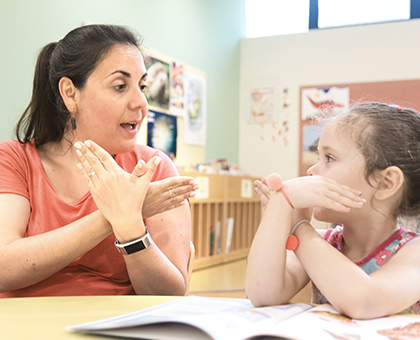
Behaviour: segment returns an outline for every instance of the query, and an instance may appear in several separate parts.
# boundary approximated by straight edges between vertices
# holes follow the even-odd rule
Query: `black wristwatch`
[[[115,239],[115,245],[118,251],[123,254],[125,255],[129,255],[138,252],[147,248],[151,245],[152,241],[151,237],[148,231],[147,227],[145,227],[146,233],[145,235],[144,235],[140,238],[133,241],[127,242],[129,243],[122,244],[117,240],[119,239]]]

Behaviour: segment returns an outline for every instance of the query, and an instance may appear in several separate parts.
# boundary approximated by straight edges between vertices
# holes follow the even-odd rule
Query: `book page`
[[[308,304],[303,304],[256,308],[246,299],[219,299],[193,296],[189,296],[167,304],[116,317],[80,325],[68,327],[67,330],[87,332],[91,333],[154,339],[166,339],[167,334],[171,340],[178,339],[194,339],[198,340],[213,339],[217,340],[222,339],[239,340],[257,333],[293,316],[314,307]]]

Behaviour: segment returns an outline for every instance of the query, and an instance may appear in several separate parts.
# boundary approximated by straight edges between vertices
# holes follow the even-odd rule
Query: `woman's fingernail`
[[[82,170],[83,169],[83,165],[80,163],[78,163],[77,166],[78,169]]]
[[[161,158],[159,157],[157,157],[154,162],[156,166],[159,165],[160,161],[161,163]]]
[[[82,157],[83,156],[81,152],[78,150],[76,150],[77,155],[80,157]]]
[[[87,139],[84,143],[86,146],[90,148],[91,146],[91,142],[88,140]]]
[[[75,148],[76,148],[80,150],[82,147],[82,143],[78,142],[77,142],[74,144]]]
[[[189,196],[192,197],[196,196],[196,192],[191,192]]]

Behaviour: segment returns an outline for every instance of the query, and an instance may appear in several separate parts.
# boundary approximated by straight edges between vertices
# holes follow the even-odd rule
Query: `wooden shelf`
[[[252,241],[262,216],[262,210],[260,200],[253,190],[253,183],[257,178],[243,176],[221,175],[211,175],[181,171],[180,175],[194,177],[201,187],[196,196],[190,200],[192,230],[192,240],[195,246],[195,257],[193,270],[199,269],[247,257]],[[230,247],[228,245],[228,219],[233,219]]]

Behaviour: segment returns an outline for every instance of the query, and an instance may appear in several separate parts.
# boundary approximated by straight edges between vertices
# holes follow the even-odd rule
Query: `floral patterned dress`
[[[362,260],[355,262],[364,272],[370,274],[380,268],[390,260],[398,251],[405,244],[412,239],[420,235],[412,231],[407,230],[402,226],[397,230],[385,241],[367,256]],[[343,233],[343,227],[340,225],[332,229],[328,229],[324,237],[327,241],[329,243],[342,253],[343,243],[342,237]],[[312,283],[312,303],[319,304],[329,303],[326,299],[313,282]],[[398,314],[420,314],[420,300],[413,305],[402,311]]]

